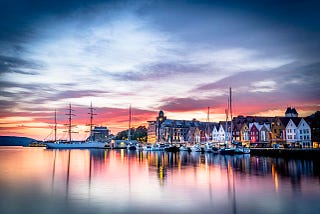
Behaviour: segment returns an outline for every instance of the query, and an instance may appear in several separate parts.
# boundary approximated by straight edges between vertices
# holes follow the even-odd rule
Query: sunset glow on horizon
[[[166,116],[171,119],[197,120],[207,121],[207,107],[210,107],[210,121],[218,122],[225,119],[224,111],[227,106],[229,87],[233,89],[233,115],[283,116],[287,107],[292,106],[296,108],[300,116],[307,116],[320,109],[320,38],[320,16],[318,10],[319,2],[285,1],[281,3],[269,1],[222,2],[218,1],[112,1],[96,0],[88,2],[84,0],[72,0],[67,2],[45,1],[36,0],[31,3],[27,1],[10,1],[0,4],[0,89],[0,136],[24,136],[42,140],[51,133],[54,119],[54,110],[57,109],[58,135],[62,138],[67,120],[66,111],[70,102],[76,114],[72,123],[76,125],[74,139],[84,139],[88,136],[89,108],[91,101],[97,114],[93,120],[96,125],[107,126],[113,134],[128,128],[128,108],[132,105],[132,123],[135,128],[141,125],[147,126],[147,120],[155,120],[160,110],[164,110]]]

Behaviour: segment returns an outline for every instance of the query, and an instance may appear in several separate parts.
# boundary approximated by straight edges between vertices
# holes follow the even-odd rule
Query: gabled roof
[[[292,120],[296,126],[297,128],[302,118],[300,117],[292,117],[294,118],[289,118]]]
[[[289,117],[277,117],[281,122],[284,126],[285,127],[287,127],[287,125],[291,118]]]

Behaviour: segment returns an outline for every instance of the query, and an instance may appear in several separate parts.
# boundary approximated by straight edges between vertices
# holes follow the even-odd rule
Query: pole
[[[54,128],[54,142],[56,142],[57,138],[57,119],[56,110],[55,108],[54,117],[54,125],[55,123]]]
[[[230,124],[231,122],[230,126],[231,130],[230,129],[231,136],[230,140],[232,144],[233,138],[233,123],[232,119],[233,121],[232,110],[232,91],[231,86],[229,90],[230,90]]]
[[[131,105],[130,103],[129,110],[129,124],[128,137],[129,143],[131,140]]]

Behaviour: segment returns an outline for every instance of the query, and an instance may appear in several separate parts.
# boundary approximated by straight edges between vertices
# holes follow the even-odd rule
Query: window
[[[300,130],[300,134],[302,134],[302,130]]]
[[[302,136],[300,136],[300,140],[302,140]]]

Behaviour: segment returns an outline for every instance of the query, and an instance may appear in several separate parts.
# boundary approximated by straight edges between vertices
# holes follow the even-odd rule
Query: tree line
[[[147,128],[144,126],[140,126],[136,128],[131,128],[130,130],[131,136],[131,140],[136,140],[142,142],[146,142],[147,140]],[[115,138],[117,140],[127,140],[128,138],[128,133],[129,129],[125,130],[124,130],[118,133],[117,134]]]

